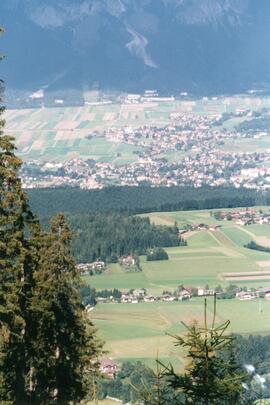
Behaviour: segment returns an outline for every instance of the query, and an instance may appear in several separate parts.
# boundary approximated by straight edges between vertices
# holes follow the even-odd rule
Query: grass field
[[[185,329],[180,321],[189,322],[194,320],[203,321],[203,298],[194,298],[191,302],[159,303],[143,303],[135,305],[113,304],[102,304],[97,306],[93,313],[93,321],[98,328],[100,337],[106,341],[106,348],[112,356],[120,361],[133,360],[139,359],[151,365],[157,356],[164,362],[171,362],[179,369],[183,367],[185,353],[174,346],[174,339],[170,335],[184,333]],[[270,302],[262,299],[260,304],[257,300],[245,302],[237,300],[220,300],[218,304],[218,321],[222,322],[230,318],[231,323],[230,331],[243,334],[269,334]],[[209,314],[212,314],[212,300],[208,299]]]
[[[188,246],[168,248],[169,261],[146,262],[145,257],[141,257],[142,273],[125,274],[119,265],[111,265],[103,275],[85,278],[87,282],[98,289],[109,288],[118,288],[123,290],[145,287],[149,293],[160,294],[165,290],[172,291],[181,284],[197,287],[208,284],[213,287],[220,285],[228,285],[229,281],[225,278],[225,273],[238,274],[236,284],[249,287],[270,286],[269,275],[264,278],[262,274],[269,274],[270,268],[270,254],[246,249],[242,245],[257,237],[269,238],[270,232],[270,226],[253,225],[246,227],[239,227],[231,221],[220,221],[221,229],[216,231],[198,231],[188,233]],[[163,302],[131,304],[99,304],[91,314],[93,320],[99,331],[100,336],[106,341],[106,347],[114,358],[120,361],[140,359],[151,365],[158,352],[160,358],[164,361],[172,361],[177,368],[183,367],[183,356],[173,344],[173,340],[169,335],[185,331],[180,321],[201,320],[203,315],[203,298],[193,298],[191,302],[177,302],[167,303]],[[270,310],[270,302],[262,299],[261,304],[257,300],[244,302],[235,299],[218,301],[218,317],[219,321],[231,319],[231,331],[244,334],[253,333],[269,334]],[[152,222],[159,224],[173,224],[176,219],[179,226],[189,223],[195,223],[218,224],[208,210],[198,211],[153,213],[149,214]],[[246,273],[256,273],[251,277],[247,277]],[[258,207],[258,208],[269,211],[269,207]],[[211,297],[209,306],[211,314]],[[241,272],[244,277],[241,281]]]

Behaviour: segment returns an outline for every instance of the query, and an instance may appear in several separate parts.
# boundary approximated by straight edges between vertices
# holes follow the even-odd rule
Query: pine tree
[[[170,385],[176,391],[183,393],[185,397],[184,404],[201,405],[242,405],[247,403],[244,397],[244,389],[242,385],[248,378],[245,372],[242,371],[236,361],[234,350],[234,337],[227,332],[230,322],[228,321],[216,326],[216,298],[215,296],[214,307],[214,313],[211,325],[207,324],[207,303],[205,299],[204,326],[200,326],[196,323],[189,325],[183,324],[187,330],[186,336],[175,336],[176,342],[176,346],[180,346],[188,351],[187,355],[189,362],[183,375],[177,375],[172,366],[164,366],[166,376],[169,380]]]
[[[31,335],[31,317],[28,310],[33,287],[33,273],[36,263],[35,251],[31,244],[31,239],[38,225],[29,208],[26,194],[23,192],[18,174],[22,162],[15,154],[14,138],[4,135],[3,131],[5,123],[3,116],[5,109],[1,106],[0,111],[0,399],[5,401],[9,400],[16,404],[28,403],[27,393],[30,385],[30,368],[29,355],[31,351],[30,345]],[[0,102],[2,102],[3,82],[1,82],[1,97]]]
[[[136,397],[139,401],[135,402],[145,405],[184,405],[181,401],[180,396],[169,386],[166,374],[166,367],[165,369],[157,359],[156,361],[156,371],[148,369],[151,376],[150,379],[148,375],[148,379],[141,377],[139,383],[135,385],[131,383],[133,389]]]
[[[78,401],[84,398],[91,385],[90,381],[95,375],[97,371],[97,359],[101,346],[95,337],[95,330],[80,302],[79,288],[80,284],[80,276],[71,253],[71,246],[72,234],[66,222],[64,215],[60,214],[51,220],[51,231],[43,234],[40,249],[40,265],[36,280],[36,286],[32,309],[37,326],[36,353],[36,360],[33,366],[34,394],[35,401],[40,404],[48,404],[53,403],[66,404],[70,401]]]

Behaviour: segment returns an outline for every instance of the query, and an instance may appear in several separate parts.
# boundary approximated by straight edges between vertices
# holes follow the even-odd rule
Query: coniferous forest
[[[165,187],[154,188],[150,187],[110,187],[100,190],[85,190],[68,188],[48,189],[37,189],[29,190],[30,204],[33,211],[43,217],[54,215],[58,212],[62,212],[75,214],[103,212],[126,212],[130,214],[136,214],[159,211],[192,210],[241,207],[260,205],[270,205],[270,193],[261,193],[254,190],[242,189],[236,189],[232,187],[211,187],[205,186],[200,188],[186,187],[173,187],[169,188]]]
[[[105,214],[100,213],[96,215],[89,215],[85,214],[68,216],[69,221],[74,232],[73,252],[78,262],[91,262],[100,259],[110,262],[116,260],[122,256],[131,254],[142,255],[146,254],[148,248],[161,247],[167,247],[184,245],[185,241],[179,236],[179,232],[177,226],[158,226],[151,224],[149,218],[144,218],[117,213]]]

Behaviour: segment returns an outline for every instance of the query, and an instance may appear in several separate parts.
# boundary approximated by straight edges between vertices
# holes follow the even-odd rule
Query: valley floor
[[[146,262],[145,257],[141,257],[142,273],[125,273],[118,264],[110,265],[104,274],[85,278],[87,282],[96,289],[115,288],[126,290],[133,288],[146,288],[148,294],[161,294],[165,290],[173,291],[180,285],[198,287],[204,287],[207,283],[210,287],[225,286],[232,282],[237,285],[250,287],[270,286],[270,254],[244,248],[244,244],[254,240],[270,245],[270,225],[260,225],[238,226],[234,221],[218,221],[207,211],[190,211],[186,212],[155,213],[149,214],[152,222],[159,224],[173,224],[176,219],[179,227],[185,224],[203,223],[210,226],[216,224],[222,225],[218,230],[200,230],[187,233],[188,247],[165,248],[169,255],[169,261]],[[171,335],[184,332],[184,327],[181,322],[200,321],[203,316],[203,298],[197,297],[188,302],[144,302],[136,304],[98,304],[91,314],[92,318],[112,357],[120,361],[139,359],[151,365],[157,356],[163,361],[169,361],[179,368],[183,367],[182,353],[173,345],[174,341]],[[235,299],[218,300],[218,321],[231,320],[231,332],[245,334],[269,334],[270,314],[270,302],[264,299],[256,299],[249,301],[242,301]],[[213,298],[209,297],[208,304],[210,316],[212,311]],[[267,212],[269,207],[259,207]]]

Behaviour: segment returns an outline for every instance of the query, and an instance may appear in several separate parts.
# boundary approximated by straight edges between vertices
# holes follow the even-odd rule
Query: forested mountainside
[[[81,89],[86,87],[116,90],[138,91],[153,87],[164,93],[183,91],[202,93],[237,92],[248,89],[268,86],[270,79],[269,63],[270,59],[269,37],[270,31],[270,4],[268,0],[157,0],[57,0],[2,0],[0,4],[1,21],[6,30],[2,45],[3,52],[8,54],[8,58],[3,64],[3,77],[9,89],[29,89],[36,90],[42,87],[47,91],[58,89]]]
[[[266,205],[270,205],[270,197],[269,193],[259,193],[254,190],[241,189],[237,189],[229,187],[210,187],[206,186],[201,188],[185,187],[174,187],[170,188],[164,187],[157,188],[145,187],[113,187],[100,190],[84,190],[67,188],[65,189],[33,189],[28,192],[31,205],[34,211],[43,217],[49,217],[60,211],[73,214],[103,212],[127,212],[131,214],[159,211],[190,210],[239,207],[243,206]]]

